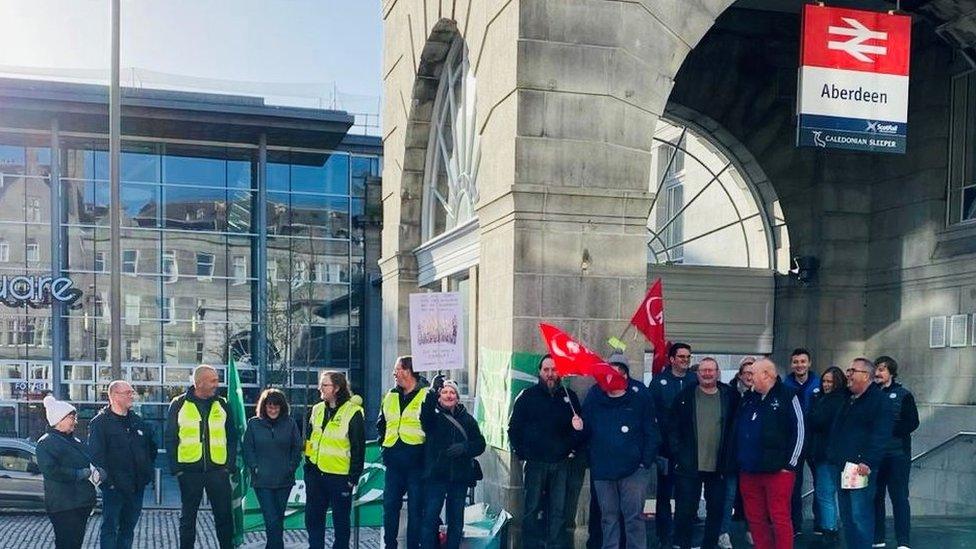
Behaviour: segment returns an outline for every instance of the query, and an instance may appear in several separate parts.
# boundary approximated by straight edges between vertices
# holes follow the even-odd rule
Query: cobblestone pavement
[[[0,517],[0,546],[4,549],[49,549],[55,546],[52,526],[44,513],[13,513],[1,512]],[[133,547],[149,549],[175,548],[179,545],[178,536],[179,512],[170,510],[148,510],[143,512],[136,529]],[[212,513],[201,510],[198,515],[198,531],[196,549],[217,549]],[[95,513],[88,522],[83,549],[98,549],[98,529],[101,524],[101,514]],[[360,532],[359,549],[380,548],[379,528],[362,528]],[[307,548],[307,536],[305,531],[285,531],[285,546],[290,549]],[[244,549],[264,548],[265,538],[263,533],[246,534]],[[331,531],[327,531],[327,546],[331,545]]]

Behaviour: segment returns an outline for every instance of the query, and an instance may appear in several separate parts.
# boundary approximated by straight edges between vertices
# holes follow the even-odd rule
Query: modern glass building
[[[268,106],[260,98],[146,90],[124,90],[121,204],[123,375],[138,390],[142,414],[161,422],[170,399],[187,388],[192,367],[203,362],[217,367],[223,380],[228,361],[237,361],[248,402],[253,403],[261,386],[273,384],[289,388],[293,403],[316,402],[316,373],[324,367],[347,371],[355,387],[365,386],[366,340],[363,328],[372,286],[367,283],[367,232],[378,227],[367,214],[367,186],[378,184],[380,138],[348,135],[354,117],[339,111]],[[82,420],[91,417],[107,399],[110,312],[109,167],[107,129],[107,88],[96,86],[0,79],[0,281],[7,290],[0,304],[0,435],[37,436],[44,429],[39,399],[49,390],[79,406]],[[26,294],[29,280],[17,277],[67,277],[82,295],[71,304],[48,299],[16,300],[8,296]]]

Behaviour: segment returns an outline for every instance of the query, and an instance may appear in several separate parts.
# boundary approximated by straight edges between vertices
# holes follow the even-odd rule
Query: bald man
[[[181,497],[180,534],[180,549],[194,548],[196,533],[196,515],[205,489],[212,508],[218,542],[221,549],[233,549],[233,520],[231,509],[231,496],[230,473],[236,466],[239,434],[226,399],[216,394],[219,381],[216,369],[208,365],[200,365],[193,370],[193,386],[172,400],[167,414],[165,441],[172,472],[178,479]]]
[[[109,405],[105,406],[89,423],[88,445],[93,464],[104,469],[107,474],[100,486],[103,498],[100,544],[102,549],[128,549],[132,547],[135,527],[141,514],[144,489],[154,476],[154,463],[157,453],[157,446],[151,426],[132,410],[136,393],[130,384],[121,380],[114,380],[108,386]]]
[[[736,458],[740,472],[739,481],[747,521],[757,549],[793,549],[793,532],[790,503],[795,476],[803,448],[804,434],[803,414],[800,402],[793,391],[782,383],[777,376],[776,366],[771,360],[764,358],[747,367],[752,373],[754,397],[744,399],[739,408],[736,419]]]

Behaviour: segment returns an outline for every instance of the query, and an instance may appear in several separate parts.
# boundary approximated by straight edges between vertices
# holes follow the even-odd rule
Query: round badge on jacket
[[[661,379],[660,383],[662,384],[660,385],[667,385],[667,380],[665,379]]]
[[[895,393],[891,393],[889,397],[890,399],[894,399],[896,398],[896,394]]]
[[[629,428],[627,425],[623,425],[621,428],[621,432],[623,433],[627,433],[629,432]]]

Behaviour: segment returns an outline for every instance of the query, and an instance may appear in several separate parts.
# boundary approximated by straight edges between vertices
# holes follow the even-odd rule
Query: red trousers
[[[774,473],[752,473],[740,472],[739,477],[740,489],[749,530],[753,537],[755,549],[793,549],[793,530],[791,516],[791,498],[795,473],[790,471],[781,471]]]

